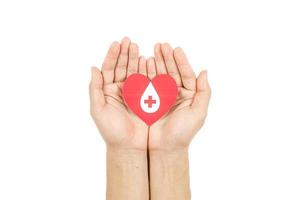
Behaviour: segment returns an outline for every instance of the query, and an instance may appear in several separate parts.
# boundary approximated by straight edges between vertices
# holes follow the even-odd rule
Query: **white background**
[[[162,1],[89,1],[69,1],[63,0],[41,1],[1,0],[0,7],[0,200],[14,199],[49,200],[81,199],[92,200],[105,199],[105,146],[89,115],[88,86],[91,65],[100,66],[110,42],[127,36],[140,45],[141,55],[152,56],[154,42],[170,42],[174,47],[180,46],[185,49],[192,65],[197,73],[204,68],[208,69],[213,93],[208,117],[205,126],[193,140],[190,151],[191,185],[193,199],[218,200],[223,199],[238,200],[269,199],[300,200],[300,70],[300,8],[298,0],[250,0]]]

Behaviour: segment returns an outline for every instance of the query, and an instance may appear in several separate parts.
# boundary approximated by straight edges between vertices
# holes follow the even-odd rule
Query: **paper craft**
[[[140,118],[149,126],[160,118],[169,111],[176,101],[178,91],[175,80],[170,76],[166,74],[159,75],[155,77],[151,81],[145,76],[141,74],[133,74],[127,78],[124,84],[122,94],[125,102],[128,107]]]

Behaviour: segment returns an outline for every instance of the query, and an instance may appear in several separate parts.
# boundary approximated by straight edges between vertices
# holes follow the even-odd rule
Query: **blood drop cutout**
[[[155,77],[151,81],[145,76],[141,74],[133,74],[127,78],[123,86],[122,94],[125,102],[129,109],[133,112],[140,118],[149,126],[155,122],[159,119],[170,110],[175,103],[178,93],[178,91],[175,80],[170,76],[166,74],[159,75]]]

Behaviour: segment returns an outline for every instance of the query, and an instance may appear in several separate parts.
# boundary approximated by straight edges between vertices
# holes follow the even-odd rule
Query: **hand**
[[[147,61],[148,77],[153,78],[156,74],[169,74],[175,79],[178,89],[179,94],[174,107],[169,112],[169,113],[151,126],[149,132],[149,150],[165,150],[169,151],[185,149],[188,147],[193,137],[202,126],[204,123],[206,116],[211,93],[210,87],[208,83],[206,71],[202,71],[197,79],[182,49],[180,48],[173,49],[169,44],[165,43],[166,44],[156,44],[154,49],[155,55],[155,63],[152,58]]]
[[[127,38],[124,38],[121,43],[115,42],[110,46],[102,67],[102,73],[98,68],[94,67],[92,69],[92,77],[90,85],[90,100],[91,104],[90,106],[91,114],[101,134],[109,147],[121,149],[140,150],[147,150],[147,145],[148,129],[147,125],[131,112],[129,110],[124,103],[121,93],[122,86],[125,80],[130,74],[138,72],[138,66],[140,66],[140,71],[146,71],[146,60],[143,58],[139,58],[138,46]]]

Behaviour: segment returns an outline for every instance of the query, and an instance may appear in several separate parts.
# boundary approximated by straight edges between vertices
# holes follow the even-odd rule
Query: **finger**
[[[155,61],[157,70],[157,74],[167,74],[166,66],[165,65],[161,50],[161,44],[159,43],[157,43],[154,48]]]
[[[138,45],[134,43],[131,43],[129,49],[129,58],[127,72],[127,76],[128,78],[131,74],[138,73],[139,54],[139,52]]]
[[[180,74],[183,85],[186,89],[192,90],[195,91],[196,89],[196,77],[194,72],[191,67],[185,54],[181,48],[176,48],[174,51],[174,57]]]
[[[113,83],[114,77],[114,72],[117,61],[119,56],[120,50],[120,44],[117,42],[113,42],[115,43],[112,43],[108,51],[103,64],[102,67],[102,71],[104,82],[104,84],[108,84]]]
[[[207,112],[207,111],[211,94],[211,90],[208,81],[207,76],[207,72],[208,71],[204,70],[199,75],[197,79],[197,91],[192,104],[192,107],[199,110],[199,112],[204,114],[205,117]]]
[[[181,78],[179,72],[177,68],[176,63],[173,56],[173,50],[171,46],[167,43],[165,43],[161,45],[161,49],[162,53],[164,59],[168,74],[173,77],[177,85],[178,86],[182,86]]]
[[[91,70],[91,80],[89,88],[90,98],[91,110],[95,111],[96,110],[99,108],[101,109],[105,104],[105,100],[103,90],[103,78],[101,72],[98,68],[94,67],[92,67]]]
[[[152,57],[148,59],[147,60],[147,73],[148,77],[150,80],[154,78],[156,75],[156,70],[155,61],[153,57]]]
[[[114,81],[116,82],[120,82],[125,80],[126,76],[128,60],[128,55],[130,43],[130,39],[126,37],[122,40],[121,44],[121,48],[120,53],[116,66],[115,73],[115,77]]]
[[[147,76],[146,61],[147,60],[143,57],[140,57],[139,60],[139,72],[138,70],[139,73],[144,75]]]

